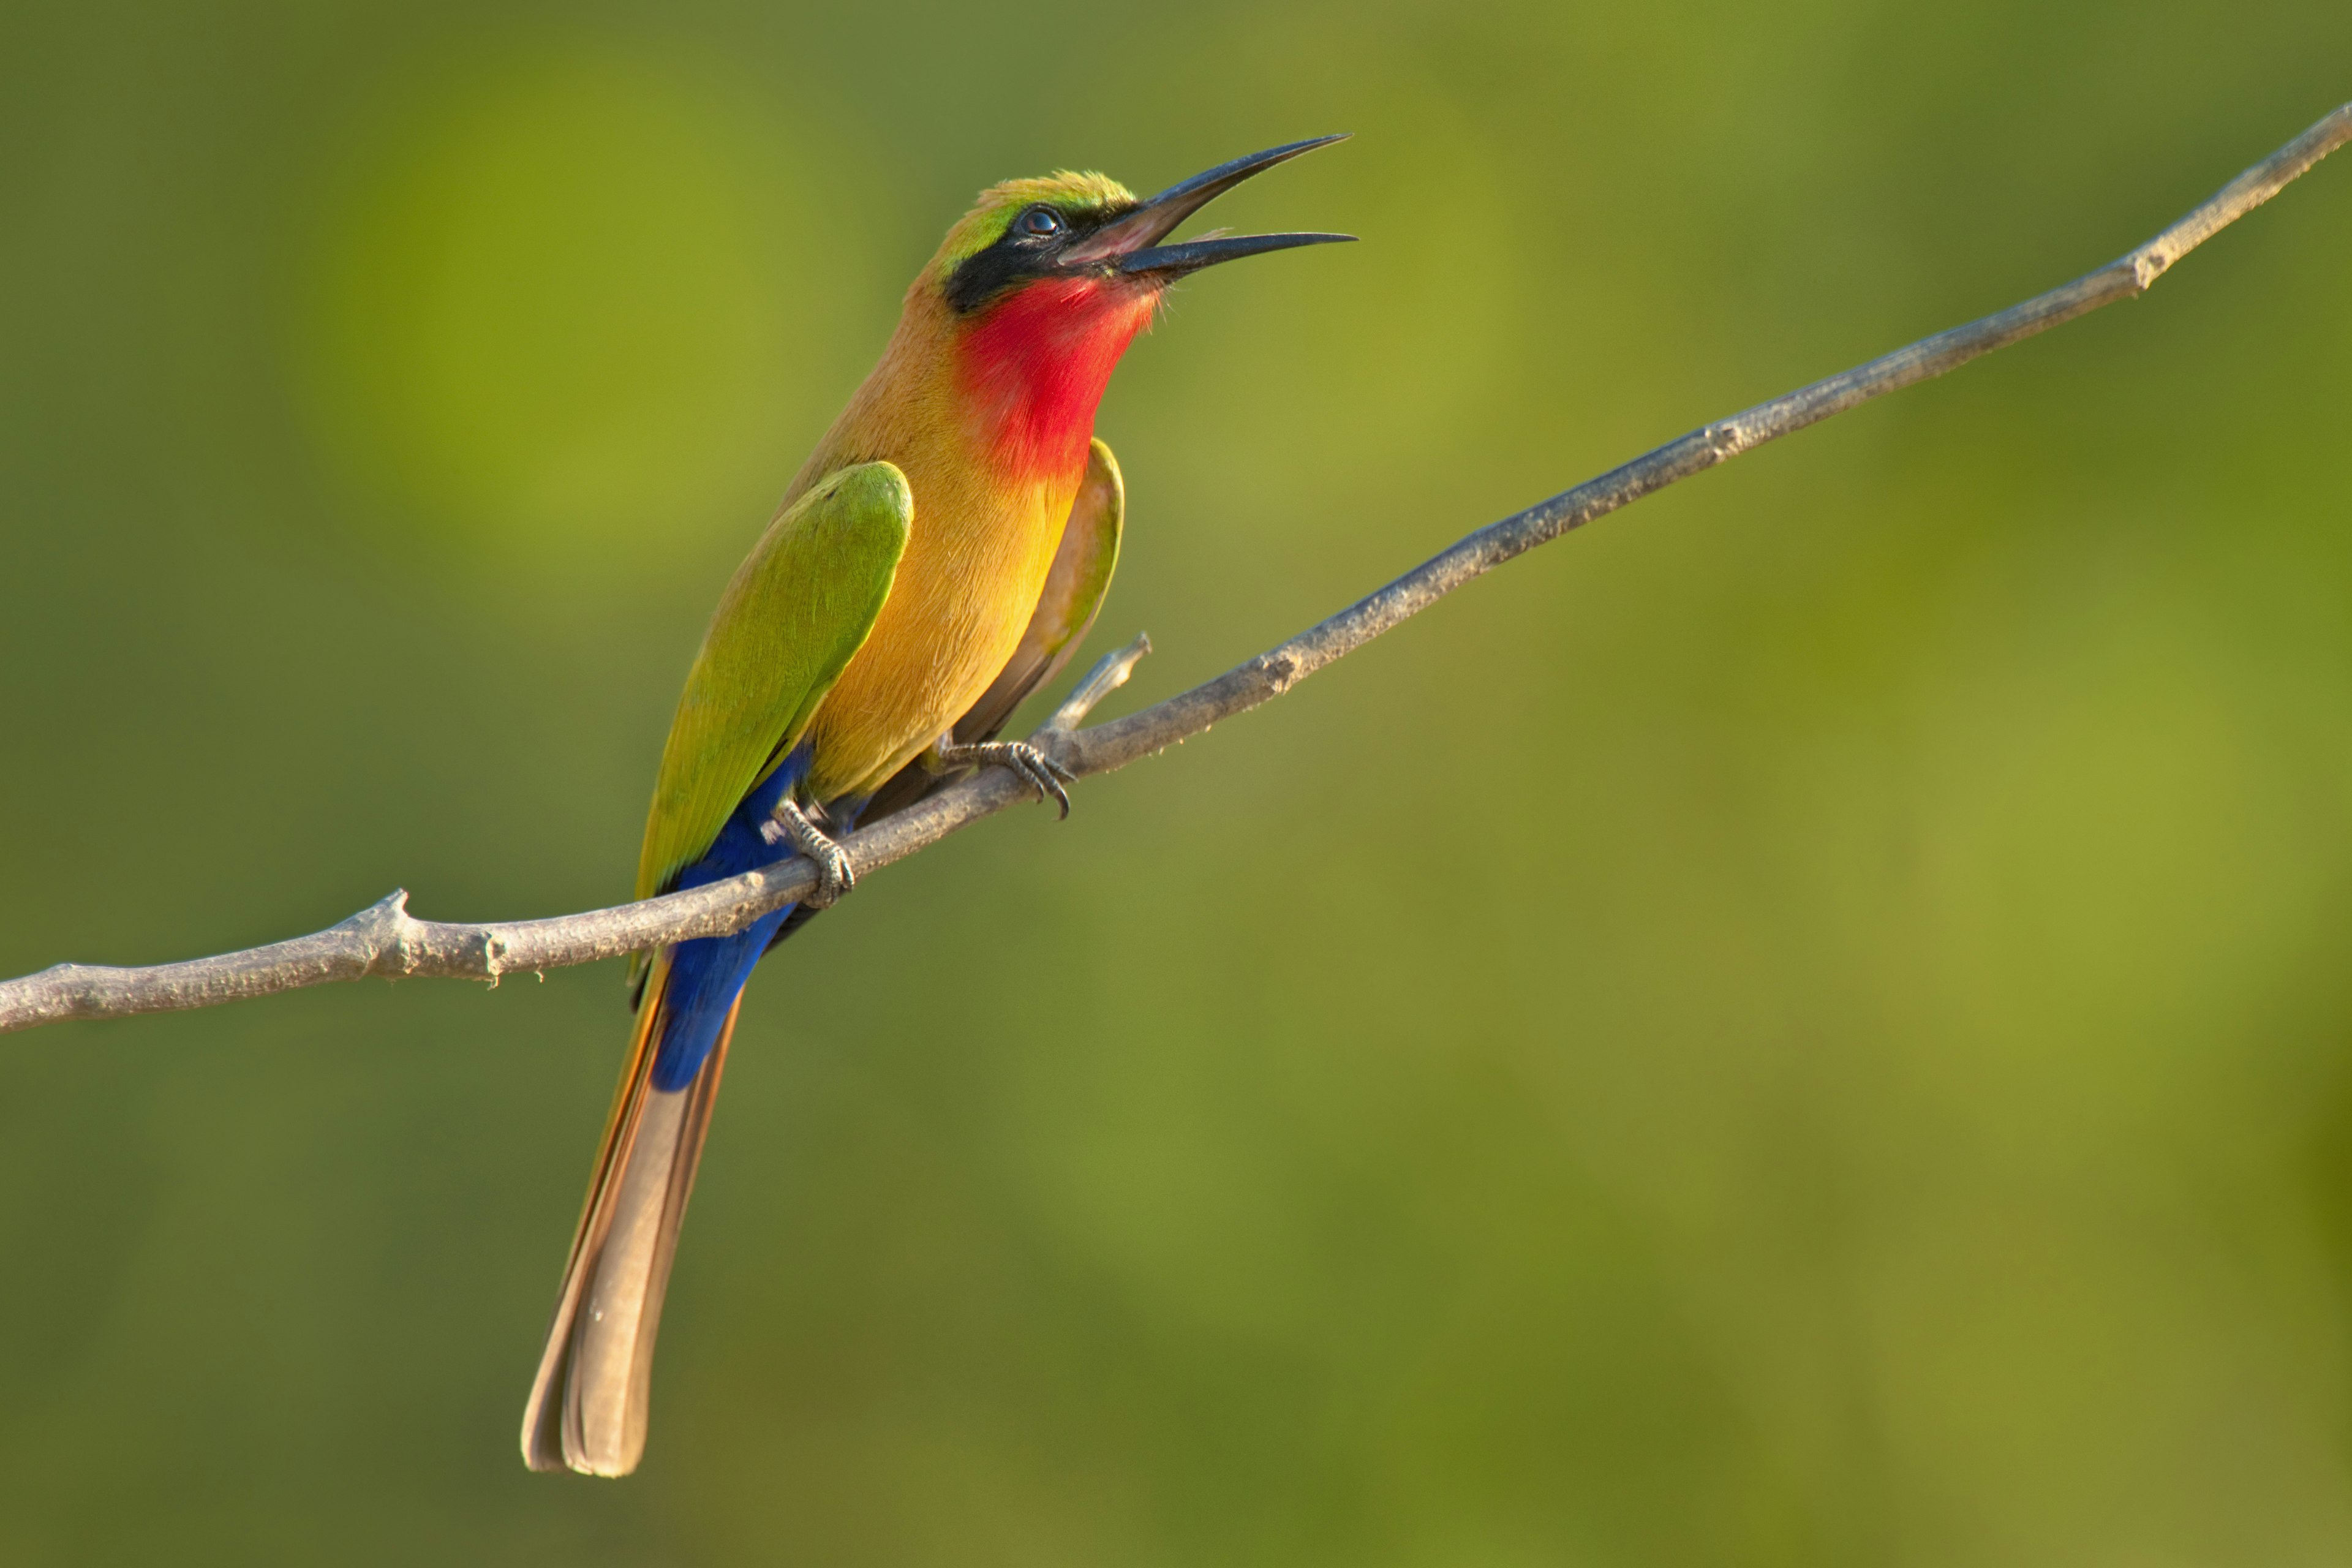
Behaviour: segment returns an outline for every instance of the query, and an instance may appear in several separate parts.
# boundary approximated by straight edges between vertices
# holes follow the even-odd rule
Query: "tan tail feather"
[[[520,1433],[524,1458],[532,1469],[570,1468],[614,1477],[635,1469],[645,1445],[653,1352],[667,1279],[740,1006],[731,1009],[709,1058],[687,1090],[674,1095],[648,1093],[652,1050],[667,978],[666,963],[650,978],[625,1071],[614,1098]]]
[[[521,1447],[527,1465],[536,1471],[562,1468],[563,1457],[552,1398],[560,1391],[583,1275],[583,1261],[592,1249],[592,1233],[597,1228],[606,1190],[646,1079],[646,1071],[653,1028],[659,1017],[667,977],[667,962],[659,960],[641,996],[629,1049],[615,1089],[569,1253],[558,1297],[521,1429]]]

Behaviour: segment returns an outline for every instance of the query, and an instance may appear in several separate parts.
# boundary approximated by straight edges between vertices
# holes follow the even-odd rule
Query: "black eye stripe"
[[[994,243],[961,261],[950,275],[944,289],[946,300],[960,313],[972,312],[1016,284],[1053,270],[1059,254],[1103,225],[1132,209],[1131,204],[1116,204],[1094,210],[1076,211],[1038,203],[1015,216]],[[1024,232],[1026,223],[1038,216],[1049,219],[1054,226],[1043,233]]]

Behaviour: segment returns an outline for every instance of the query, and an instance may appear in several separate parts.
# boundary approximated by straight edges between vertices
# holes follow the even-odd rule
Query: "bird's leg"
[[[856,871],[845,848],[818,827],[808,812],[788,796],[779,802],[769,820],[761,825],[761,837],[772,847],[786,842],[815,865],[819,878],[817,886],[803,901],[813,909],[825,909],[856,886]]]
[[[1076,781],[1074,773],[1034,745],[1024,742],[987,742],[967,744],[955,742],[951,732],[940,740],[925,760],[934,773],[944,773],[966,766],[996,766],[1007,769],[1036,791],[1041,801],[1050,799],[1058,804],[1061,819],[1067,819],[1071,805],[1066,785]]]

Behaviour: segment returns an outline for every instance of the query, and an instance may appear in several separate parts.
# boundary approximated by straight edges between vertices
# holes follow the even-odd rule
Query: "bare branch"
[[[1145,638],[1103,660],[1033,740],[1078,776],[1107,772],[1158,752],[1274,698],[1484,573],[1594,519],[1759,446],[2144,290],[2189,250],[2264,202],[2352,137],[2352,104],[2346,104],[2242,175],[2147,244],[2068,284],[1694,431],[1617,468],[1479,531],[1361,601],[1216,679],[1123,719],[1080,730],[1089,710],[1124,682],[1150,646]],[[555,918],[489,925],[423,921],[408,914],[402,890],[325,931],[239,952],[141,969],[66,964],[0,984],[0,1033],[59,1020],[195,1008],[362,976],[444,976],[480,980],[602,960],[680,941],[733,932],[814,888],[814,868],[798,857],[712,885],[631,904]],[[1036,797],[1003,770],[987,770],[850,837],[845,843],[861,871],[890,865],[982,817]]]

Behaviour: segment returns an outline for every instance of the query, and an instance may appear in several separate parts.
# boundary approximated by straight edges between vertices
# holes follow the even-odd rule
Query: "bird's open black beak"
[[[1227,260],[1295,247],[1353,240],[1351,235],[1306,232],[1209,238],[1171,245],[1157,243],[1210,201],[1255,174],[1316,149],[1347,138],[1344,132],[1282,145],[1224,163],[1171,187],[1094,232],[1064,258],[1065,264],[1106,266],[1123,275],[1141,275],[1166,280]]]

